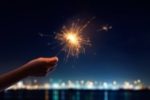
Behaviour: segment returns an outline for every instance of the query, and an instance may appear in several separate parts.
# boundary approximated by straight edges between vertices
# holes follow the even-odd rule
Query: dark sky
[[[42,38],[37,34],[41,33],[48,34],[54,37],[53,32],[59,32],[61,28],[66,22],[74,17],[85,19],[95,16],[96,17],[88,27],[87,33],[90,38],[92,42],[92,47],[86,48],[86,54],[82,54],[77,58],[71,58],[66,62],[64,62],[65,53],[62,52],[58,57],[60,59],[57,70],[51,75],[43,79],[50,78],[68,80],[68,79],[75,80],[80,80],[82,79],[87,80],[110,81],[115,80],[120,81],[129,80],[140,79],[146,83],[146,84],[150,84],[150,78],[149,80],[150,72],[150,15],[149,4],[146,2],[139,2],[135,1],[131,2],[122,2],[109,1],[103,2],[99,0],[95,1],[94,0],[84,1],[72,1],[68,2],[66,1],[44,2],[45,1],[39,2],[30,2],[18,0],[19,1],[6,1],[0,3],[0,72],[6,72],[12,69],[16,68],[30,60],[34,58],[40,57],[44,57],[55,56],[57,52],[59,52],[61,47],[53,37],[46,37]],[[113,28],[107,32],[97,31],[100,25],[104,24],[110,24]],[[47,44],[49,41],[52,45],[48,46]]]

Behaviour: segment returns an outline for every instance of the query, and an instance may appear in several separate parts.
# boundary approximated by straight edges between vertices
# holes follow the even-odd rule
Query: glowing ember
[[[66,39],[70,44],[71,46],[71,44],[76,45],[80,44],[79,43],[78,40],[79,42],[78,38],[80,38],[76,35],[78,34],[72,33],[68,33],[68,35],[67,33],[65,37]]]

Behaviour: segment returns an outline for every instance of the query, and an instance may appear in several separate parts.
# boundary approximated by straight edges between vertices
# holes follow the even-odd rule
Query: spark
[[[79,18],[78,20],[71,23],[71,25],[67,26],[63,26],[63,27],[60,33],[57,34],[55,38],[61,42],[59,43],[63,46],[62,50],[67,53],[67,59],[70,56],[77,56],[81,53],[85,53],[85,48],[86,46],[90,46],[91,44],[91,43],[88,37],[84,36],[83,33],[84,33],[83,31],[93,19],[92,17],[92,19],[83,24],[82,22],[81,24]]]
[[[105,25],[101,25],[99,30],[102,31],[107,31],[113,28],[111,27],[113,26],[111,26],[107,24]]]

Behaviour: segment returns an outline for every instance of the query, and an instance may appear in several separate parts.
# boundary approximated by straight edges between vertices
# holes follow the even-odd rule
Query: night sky
[[[91,0],[87,1],[73,1],[69,2],[65,1],[45,2],[30,2],[24,1],[18,0],[20,1],[10,1],[0,2],[0,73],[6,72],[20,66],[28,61],[38,57],[47,57],[54,56],[60,51],[62,47],[54,38],[55,35],[54,32],[60,32],[62,26],[73,19],[78,18],[86,20],[92,17],[96,17],[87,28],[84,34],[90,37],[91,43],[92,41],[92,46],[86,48],[86,54],[80,54],[78,58],[74,57],[69,58],[66,63],[64,60],[66,53],[62,52],[58,55],[59,61],[57,68],[53,74],[50,74],[46,77],[41,79],[47,80],[50,78],[66,80],[70,79],[71,80],[90,80],[105,81],[109,82],[115,80],[121,82],[127,80],[141,79],[145,84],[150,84],[150,78],[149,80],[150,72],[150,15],[149,4],[145,2],[122,2],[110,2],[108,1],[104,2]],[[100,26],[107,24],[112,25],[112,29],[107,31],[99,31]],[[50,36],[41,38],[38,33],[48,34]]]

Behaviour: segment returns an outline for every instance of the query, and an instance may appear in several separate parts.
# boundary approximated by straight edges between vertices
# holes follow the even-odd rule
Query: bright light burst
[[[79,39],[80,37],[76,35],[78,34],[72,33],[68,33],[64,35],[66,36],[64,37],[68,42],[70,45],[74,45],[75,46],[79,45]]]
[[[56,35],[56,39],[59,40],[61,45],[63,45],[63,49],[61,49],[67,53],[67,59],[70,56],[77,56],[81,53],[84,53],[85,51],[85,46],[90,46],[91,44],[90,40],[88,39],[89,38],[83,35],[83,31],[87,26],[90,22],[92,20],[90,20],[83,24],[81,24],[79,20],[77,20],[67,27],[68,26],[63,26],[62,30],[61,31],[61,32]]]

